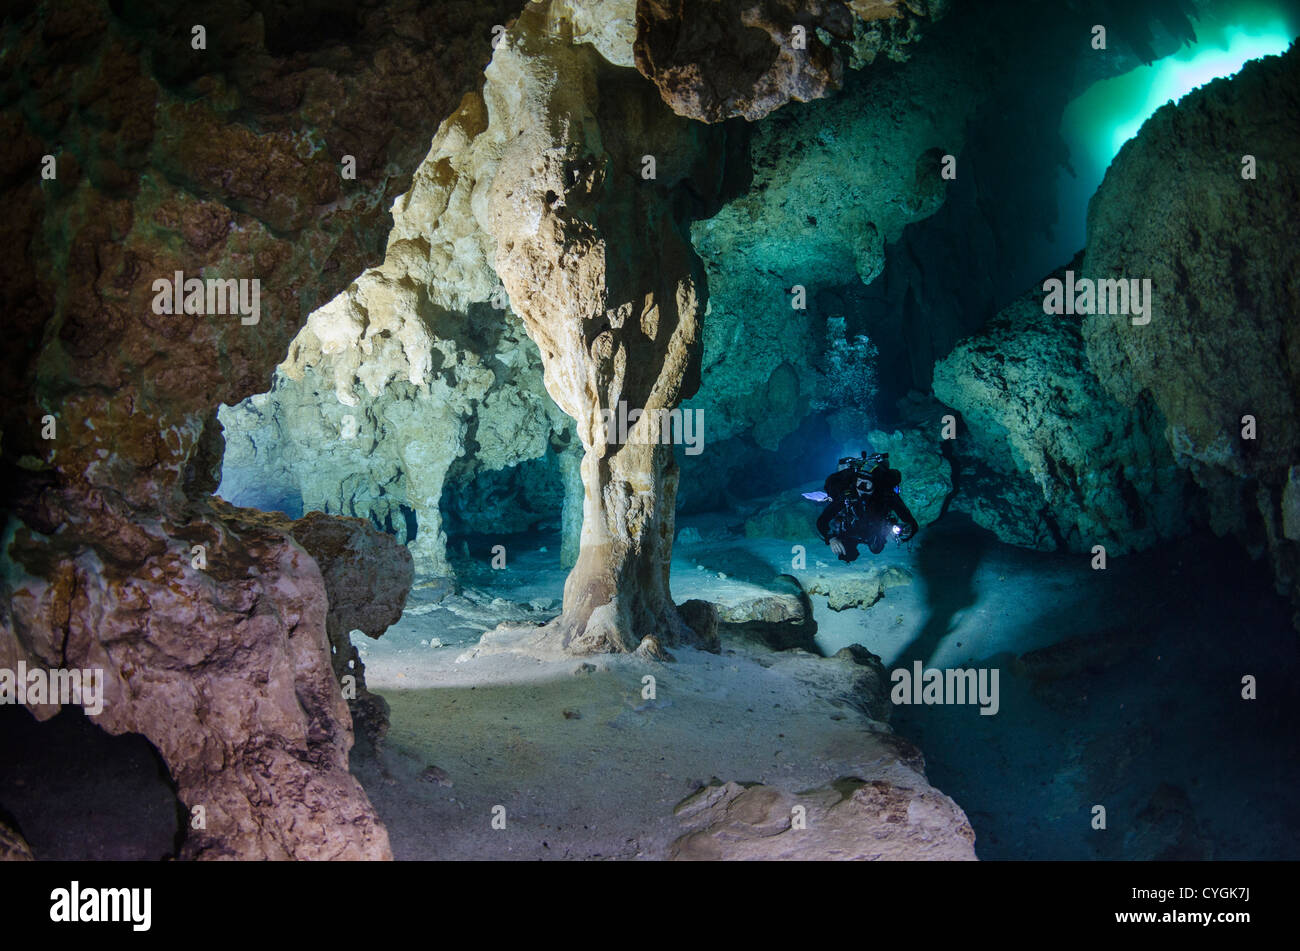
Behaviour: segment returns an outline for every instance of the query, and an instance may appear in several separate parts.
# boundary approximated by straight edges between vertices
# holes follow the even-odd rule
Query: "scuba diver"
[[[817,521],[817,532],[841,560],[851,563],[859,557],[858,545],[865,543],[873,554],[879,554],[891,536],[901,542],[909,540],[919,529],[919,525],[900,497],[899,488],[903,474],[889,466],[888,454],[868,454],[864,450],[860,458],[846,457],[839,460],[839,469],[825,480],[825,493],[810,493],[807,497],[829,502]]]

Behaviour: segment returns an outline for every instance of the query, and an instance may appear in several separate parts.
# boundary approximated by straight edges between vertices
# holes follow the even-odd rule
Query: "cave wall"
[[[359,515],[407,540],[410,521],[419,524],[413,549],[420,573],[449,573],[437,496],[465,503],[475,486],[497,491],[502,480],[486,474],[541,456],[548,428],[559,441],[571,441],[573,429],[533,398],[542,391],[540,357],[507,310],[508,336],[488,342],[473,335],[498,321],[466,317],[468,307],[488,300],[497,282],[490,260],[494,243],[475,216],[474,188],[491,174],[492,157],[473,141],[484,119],[470,102],[441,131],[415,178],[415,188],[397,203],[384,281],[407,292],[363,302],[376,273],[331,304],[299,334],[271,392],[221,412],[228,443],[223,494],[240,504],[266,503]],[[690,481],[683,504],[688,510],[717,504],[735,469],[753,464],[756,451],[775,451],[808,418],[813,397],[828,386],[818,358],[827,345],[824,322],[798,311],[792,323],[783,286],[801,279],[812,289],[861,264],[869,276],[879,269],[884,239],[943,201],[938,179],[889,158],[895,148],[920,155],[930,145],[930,120],[901,117],[892,104],[922,95],[935,111],[953,94],[954,72],[938,83],[924,78],[929,62],[906,74],[853,85],[829,104],[802,105],[758,126],[751,152],[758,172],[750,196],[694,229],[693,240],[705,258],[713,317],[705,323],[705,390],[693,404],[706,409],[706,437],[717,450],[690,462],[698,477]],[[842,4],[831,3],[817,15],[839,23],[849,40],[837,48],[822,91],[830,94],[842,75],[877,59],[901,62],[944,6],[877,4],[845,18]],[[551,4],[550,21],[565,21],[577,43],[591,42],[612,66],[631,65],[634,4],[610,3],[584,9]],[[777,4],[763,13],[764,45],[805,15],[791,6]],[[766,81],[765,110],[796,91],[779,65]],[[495,371],[485,390],[456,359]],[[682,97],[668,91],[664,100],[689,115],[699,92]],[[755,88],[752,75],[728,75],[738,94]],[[403,400],[415,407],[400,426],[387,419]],[[425,447],[409,464],[392,446],[405,443]],[[743,13],[741,4],[718,14],[714,32]],[[748,150],[746,129],[734,129],[728,149]],[[348,415],[358,420],[354,439],[339,439]],[[710,119],[742,106],[710,106]],[[844,163],[846,149],[866,153],[859,162]],[[436,381],[427,394],[413,381],[424,376]],[[533,511],[522,496],[512,512]],[[475,429],[512,438],[479,438]],[[764,221],[755,243],[753,221]],[[951,133],[963,119],[945,120]],[[511,508],[485,504],[475,510]]]
[[[928,391],[935,363],[1020,296],[1029,285],[1081,250],[1060,233],[1057,184],[1059,171],[1071,172],[1067,147],[1060,136],[1060,121],[1067,104],[1094,83],[1171,53],[1194,38],[1194,18],[1213,5],[1209,2],[1096,4],[1068,6],[997,1],[977,5],[958,5],[932,30],[923,55],[968,61],[968,72],[988,85],[975,112],[968,119],[957,178],[949,184],[947,200],[934,215],[905,227],[898,239],[887,246],[881,275],[867,288],[846,289],[855,316],[851,327],[868,333],[881,349],[882,390],[896,398],[909,390]],[[1093,22],[1108,25],[1107,49],[1095,50],[1087,43]]]
[[[960,413],[963,427],[953,445],[958,464],[966,470],[954,506],[1008,542],[1031,548],[1088,552],[1099,543],[1112,555],[1142,549],[1186,531],[1192,523],[1186,482],[1163,438],[1164,419],[1150,401],[1123,406],[1107,393],[1088,360],[1078,318],[1044,314],[1042,288],[1023,295],[934,366],[934,396]],[[1051,276],[1063,278],[1065,267]]]
[[[572,426],[544,392],[538,352],[514,314],[473,306],[474,314],[437,310],[406,277],[408,292],[377,302],[372,298],[348,313],[343,344],[319,340],[315,315],[290,348],[290,361],[277,373],[271,390],[219,411],[227,442],[220,494],[235,503],[282,510],[318,511],[362,517],[409,545],[421,575],[450,576],[443,512],[460,513],[453,530],[490,533],[528,530],[544,517],[544,505],[560,482],[556,465],[518,469],[520,465],[554,455],[551,445],[572,438]],[[367,273],[349,294],[361,294],[374,277]],[[467,328],[490,328],[496,335],[485,340]],[[514,486],[513,501],[502,498],[504,488]]]
[[[482,130],[481,104],[469,101],[440,131],[408,194],[396,203],[388,261],[311,319],[292,346],[272,392],[221,412],[228,443],[222,493],[241,505],[264,501],[361,516],[409,541],[411,521],[419,525],[412,547],[420,574],[450,574],[439,506],[478,513],[455,528],[498,532],[538,527],[549,522],[522,493],[510,503],[500,495],[507,481],[541,499],[558,484],[491,474],[544,456],[548,434],[561,443],[573,441],[572,427],[543,394],[540,356],[508,308],[502,337],[484,340],[484,330],[501,323],[491,312],[467,313],[489,299],[498,282],[490,260],[496,243],[484,230],[475,189],[490,178],[495,157],[475,138]],[[863,251],[859,230],[875,234],[874,216],[889,235],[943,200],[936,176],[917,181],[916,169],[890,164],[892,148],[923,152],[929,120],[900,118],[891,104],[923,90],[934,108],[951,94],[954,77],[926,85],[927,62],[903,80],[889,77],[879,89],[861,82],[837,98],[852,97],[829,111],[823,104],[803,106],[756,127],[754,196],[696,227],[692,238],[705,257],[715,316],[705,323],[706,434],[714,452],[690,462],[699,477],[690,481],[683,504],[688,510],[717,503],[735,468],[752,463],[755,445],[773,451],[808,417],[810,394],[827,386],[816,356],[826,347],[825,329],[816,319],[790,330],[770,268],[804,246],[792,271],[814,288],[860,258],[871,273],[880,266],[880,240]],[[842,21],[849,41],[834,53],[846,64],[860,70],[877,57],[904,62],[924,23],[944,12],[940,3],[908,9],[882,3]],[[551,4],[547,16],[616,67],[633,63],[634,4],[608,3],[580,10],[569,4]],[[779,4],[763,13],[765,35],[789,29],[803,13]],[[778,67],[766,81],[765,109],[796,92]],[[804,202],[825,221],[811,247],[804,219],[786,205]],[[664,100],[687,116],[700,94],[675,95],[670,89]],[[727,147],[738,154],[748,149],[746,130],[734,127]],[[742,5],[718,13],[713,32],[741,15]],[[728,76],[737,91],[756,88],[748,73]],[[339,439],[347,415],[359,421],[354,439]],[[480,364],[494,372],[486,389],[472,378]],[[394,405],[406,401],[415,408],[394,425]],[[846,169],[844,149],[870,152]],[[774,299],[774,308],[755,311],[755,293]],[[693,16],[700,12],[657,10],[642,16]],[[397,447],[423,446],[408,464]],[[846,195],[867,206],[862,212],[845,210]],[[372,288],[380,275],[389,289],[376,299]],[[791,140],[808,156],[787,160]],[[492,495],[481,504],[471,502],[476,487]],[[765,222],[755,246],[752,223],[756,216]],[[414,381],[425,375],[435,382],[427,393]],[[652,31],[641,43],[653,47],[660,37]],[[819,15],[841,20],[828,3]],[[713,105],[709,118],[722,117],[722,104]],[[789,357],[764,365],[782,351]]]
[[[1109,394],[1128,408],[1150,399],[1165,417],[1164,436],[1175,460],[1206,493],[1206,514],[1215,532],[1237,536],[1254,552],[1268,555],[1278,587],[1300,605],[1300,502],[1296,487],[1300,453],[1300,231],[1300,159],[1294,146],[1300,137],[1300,50],[1294,42],[1285,55],[1250,62],[1233,78],[1215,80],[1156,112],[1118,154],[1088,210],[1088,247],[1080,270],[1084,277],[1150,279],[1154,299],[1149,323],[1135,325],[1123,316],[1095,315],[1082,320],[1087,356]],[[1258,163],[1254,179],[1243,175],[1243,157],[1249,155]]]
[[[1286,54],[1250,62],[1234,77],[1219,79],[1158,110],[1117,156],[1089,207],[1087,249],[1049,277],[1054,279],[1150,281],[1148,313],[1046,314],[1043,285],[1025,294],[934,366],[934,394],[961,414],[964,427],[953,448],[962,476],[954,504],[1009,543],[1081,551],[1101,543],[1111,553],[1141,549],[1202,524],[1239,540],[1256,557],[1267,555],[1278,589],[1300,604],[1297,575],[1300,516],[1296,461],[1300,456],[1297,265],[1296,109],[1300,78],[1300,52],[1294,44]],[[1243,156],[1254,156],[1256,177],[1243,176]]]
[[[187,808],[204,806],[207,826],[189,830],[184,857],[389,857],[388,837],[346,764],[353,726],[329,661],[327,585],[315,560],[286,530],[210,504],[223,450],[215,409],[267,389],[273,369],[304,320],[379,256],[390,201],[405,190],[437,124],[472,85],[490,54],[491,25],[508,19],[509,3],[362,3],[340,12],[331,3],[195,3],[181,16],[165,3],[10,4],[4,23],[0,179],[8,211],[0,226],[5,255],[0,301],[15,342],[0,362],[0,381],[9,395],[1,419],[6,511],[0,665],[103,667],[107,706],[96,722],[111,733],[140,732],[160,750]],[[154,281],[176,273],[260,281],[260,320],[251,325],[230,314],[156,314]],[[204,50],[190,44],[195,23],[207,29]],[[45,154],[56,156],[55,178],[41,177]],[[356,179],[342,176],[344,156],[355,157]],[[44,719],[58,711],[48,704],[31,710]]]
[[[966,119],[979,94],[962,76],[962,64],[928,57],[922,41],[908,64],[879,63],[868,73],[849,73],[844,90],[832,98],[780,111],[753,128],[750,144],[753,179],[746,193],[691,229],[693,240],[706,265],[710,294],[701,392],[688,404],[705,409],[708,439],[718,441],[741,435],[770,452],[812,412],[812,401],[830,385],[821,358],[828,346],[827,318],[846,315],[822,311],[815,296],[821,287],[840,285],[847,274],[866,284],[880,274],[886,242],[897,239],[906,224],[938,211],[946,194],[935,150],[959,152]],[[795,309],[794,285],[806,290],[806,307]]]
[[[489,133],[492,99],[469,93],[439,128],[406,193],[396,200],[385,260],[312,315],[290,346],[271,391],[221,411],[229,445],[222,494],[244,505],[263,497],[298,499],[303,509],[362,516],[409,544],[420,576],[450,576],[443,509],[458,511],[456,529],[487,533],[524,531],[555,518],[537,508],[575,484],[563,480],[554,455],[575,439],[573,423],[545,392],[540,353],[512,308],[495,270],[496,240],[485,225],[486,190],[495,176],[505,138],[499,128]],[[608,2],[594,5],[546,4],[542,29],[553,30],[617,67],[631,67],[635,4]],[[520,106],[504,93],[496,111],[516,111]],[[523,473],[502,474],[532,460],[548,461]]]
[[[833,465],[835,452],[863,447],[875,425],[906,426],[893,404],[910,390],[929,391],[934,363],[1023,292],[1026,283],[1060,262],[1052,255],[1057,171],[1064,157],[1057,129],[1063,108],[1090,83],[1174,50],[1193,32],[1190,19],[1205,3],[1093,4],[1081,9],[996,2],[932,6],[929,16],[909,23],[908,34],[922,42],[889,48],[871,71],[845,70],[842,90],[830,98],[775,112],[752,129],[753,181],[745,195],[693,228],[693,239],[707,266],[710,294],[701,392],[688,404],[705,409],[710,439],[720,450],[683,461],[692,475],[681,505],[688,511],[716,508],[732,493],[748,492],[751,470],[791,466],[792,457]],[[878,349],[878,388],[857,426],[848,425],[859,394],[828,360],[837,318],[844,320],[843,340],[865,333]],[[1089,26],[1099,20],[1111,25],[1107,50],[1090,49]],[[943,154],[956,156],[956,180],[939,176]],[[807,290],[807,309],[792,309],[792,289],[797,283]],[[793,482],[813,477],[794,465]],[[817,414],[829,412],[829,435]]]
[[[829,443],[862,445],[877,422],[900,425],[892,403],[910,389],[928,390],[934,363],[1020,293],[1026,281],[1052,265],[1055,173],[1065,159],[1056,129],[1064,104],[1091,82],[1171,51],[1191,33],[1188,17],[1204,4],[1147,4],[1121,10],[1105,4],[1072,13],[998,2],[990,5],[853,6],[852,41],[825,61],[818,88],[832,98],[773,111],[761,95],[763,119],[732,136],[749,154],[753,175],[744,194],[692,228],[692,241],[704,260],[710,292],[700,393],[686,405],[704,410],[709,453],[676,458],[692,475],[681,488],[680,509],[689,512],[717,508],[733,497],[776,489],[754,473],[795,457],[812,465],[790,475],[801,482],[830,460]],[[359,368],[384,363],[383,346],[368,315],[354,307],[345,332],[324,349],[304,330],[303,380],[278,379],[272,398],[305,413],[311,424],[285,419],[282,408],[224,414],[230,444],[225,491],[245,505],[267,495],[303,496],[306,507],[362,515],[407,540],[412,521],[428,529],[415,549],[421,571],[447,572],[434,479],[412,492],[403,461],[375,437],[389,431],[383,406],[403,396],[400,374],[372,397]],[[674,109],[706,120],[754,110],[753,90],[792,81],[771,40],[797,22],[840,21],[834,5],[741,4],[719,8],[676,38],[653,25],[661,18],[705,16],[668,3],[643,5],[642,66]],[[519,393],[540,394],[540,359],[522,331],[511,336],[519,351],[508,376],[464,330],[492,322],[434,314],[423,352],[445,337],[495,369],[503,397],[467,395],[445,426],[426,401],[402,434],[428,445],[420,464],[445,469],[443,498],[462,508],[479,488],[488,493],[476,526],[493,530],[541,527],[549,522],[521,493],[513,505],[501,502],[504,483],[542,499],[558,483],[498,471],[542,457],[543,408],[532,402],[526,425],[506,424],[518,440],[511,451],[479,452],[473,430],[477,417],[489,424],[497,406],[518,411]],[[479,302],[495,278],[486,259],[492,243],[459,198],[440,211],[394,212],[432,229],[446,275],[427,267],[404,278],[442,299],[468,284]],[[595,43],[605,61],[622,66],[634,62],[635,5],[623,1],[579,9],[553,4],[551,19],[568,17],[574,40]],[[742,11],[755,44],[773,56],[762,80],[712,62],[710,87],[689,70],[690,44],[700,45]],[[827,358],[838,319],[847,323],[844,339],[865,332],[878,347],[880,400],[846,385]],[[332,375],[365,406],[363,437],[344,446],[337,437],[344,411],[322,385]],[[449,138],[426,157],[426,168],[458,166],[462,138]],[[1109,49],[1098,52],[1079,40],[1098,15],[1112,25]],[[957,154],[959,175],[949,183],[939,177],[939,155]],[[259,487],[295,484],[309,471],[307,492],[265,493]],[[807,290],[807,309],[790,308],[796,283]],[[859,426],[850,424],[857,401],[866,405]],[[817,416],[822,407],[836,415],[829,428]],[[432,374],[464,390],[447,371]],[[293,444],[277,448],[276,428]],[[482,251],[466,262],[464,245]],[[430,202],[415,192],[404,201]]]

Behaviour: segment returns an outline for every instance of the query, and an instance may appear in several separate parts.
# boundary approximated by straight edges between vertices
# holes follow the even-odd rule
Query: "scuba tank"
[[[888,453],[879,453],[869,454],[863,449],[861,461],[858,466],[859,471],[868,474],[878,485],[883,486],[886,490],[891,489],[897,494],[901,494],[899,488],[902,478],[902,472],[890,467]]]

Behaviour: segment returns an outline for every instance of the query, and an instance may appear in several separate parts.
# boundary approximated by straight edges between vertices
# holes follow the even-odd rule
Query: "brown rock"
[[[201,806],[204,828],[190,828],[181,855],[188,858],[388,858],[387,835],[346,763],[352,737],[349,714],[329,663],[326,588],[317,565],[291,537],[234,510],[200,512],[183,524],[165,523],[166,535],[151,535],[157,546],[127,568],[104,560],[90,547],[71,547],[31,533],[22,534],[9,549],[16,567],[31,566],[40,574],[14,574],[6,592],[12,608],[0,632],[0,664],[103,670],[103,709],[94,722],[111,734],[138,733],[150,740],[168,765],[180,799],[196,818]],[[59,711],[57,703],[28,707],[41,720]],[[196,568],[195,545],[202,545],[206,567]],[[94,530],[109,531],[106,518]]]
[[[818,788],[794,795],[771,785],[713,782],[681,803],[674,813],[692,829],[673,843],[669,857],[678,860],[974,860],[974,832],[958,805],[920,780],[915,788],[903,787],[888,781],[845,777]]]
[[[859,69],[882,54],[894,59],[906,59],[905,47],[919,39],[921,25],[946,11],[944,0],[717,0],[638,0],[634,52],[637,68],[657,85],[665,102],[678,114],[713,124],[736,116],[754,122],[791,101],[805,102],[825,97],[841,87],[846,64]]]
[[[637,38],[634,46],[637,68],[657,85],[664,100],[677,114],[712,123],[739,115],[754,122],[790,101],[808,101],[824,97],[842,85],[844,65],[841,54],[823,42],[817,31],[820,27],[844,41],[852,36],[852,17],[843,2],[796,3],[791,0],[723,0],[719,2],[692,2],[688,0],[640,0],[637,5]],[[797,27],[802,31],[802,40],[796,39]]]
[[[676,606],[683,621],[695,634],[696,644],[701,649],[716,653],[720,653],[719,628],[719,611],[714,604],[698,599],[691,599]]]
[[[348,595],[351,564],[326,583],[312,558],[283,530],[206,504],[222,449],[213,410],[263,390],[303,319],[379,256],[392,198],[404,190],[438,123],[473,84],[490,54],[490,29],[513,5],[500,0],[438,9],[400,0],[360,15],[308,0],[289,17],[201,0],[180,21],[168,4],[71,0],[47,6],[27,4],[7,22],[6,81],[0,93],[0,186],[7,212],[0,221],[0,307],[15,343],[0,356],[0,385],[11,397],[0,408],[5,496],[16,517],[0,625],[0,662],[104,668],[108,702],[97,723],[111,733],[143,733],[166,759],[186,806],[204,806],[206,829],[191,829],[182,853],[189,857],[298,858],[388,858],[387,835],[346,765],[352,726],[330,663],[327,617],[342,627],[368,608]],[[260,281],[260,321],[244,326],[236,315],[155,315],[153,281],[175,273]],[[190,49],[190,23],[207,25],[207,51]],[[56,156],[57,178],[41,180],[41,155]],[[193,545],[206,546],[207,569],[191,568]],[[355,181],[340,175],[344,155],[358,159]],[[41,437],[46,415],[58,421],[55,439]],[[327,587],[342,595],[331,615]]]
[[[0,862],[15,861],[34,861],[35,857],[30,846],[19,832],[0,818]]]
[[[365,731],[372,744],[381,741],[387,733],[389,708],[383,698],[368,691],[364,676],[364,664],[349,635],[356,629],[375,640],[401,618],[414,577],[413,561],[409,550],[392,536],[377,530],[366,520],[310,512],[296,521],[279,514],[235,508],[216,498],[212,506],[226,517],[237,517],[286,532],[307,551],[320,568],[328,602],[326,629],[335,679],[348,684],[356,693],[347,697],[354,724]]]

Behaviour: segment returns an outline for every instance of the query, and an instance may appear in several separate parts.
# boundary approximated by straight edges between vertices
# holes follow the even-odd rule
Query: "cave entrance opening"
[[[109,735],[77,706],[69,705],[47,721],[39,721],[23,707],[0,704],[0,819],[24,837],[37,860],[113,860],[154,861],[176,858],[190,820],[164,761],[151,743],[140,734]]]
[[[1249,60],[1283,53],[1300,32],[1300,22],[1283,4],[1243,0],[1205,11],[1197,23],[1197,39],[1179,51],[1119,75],[1097,81],[1067,106],[1061,118],[1060,133],[1069,152],[1069,166],[1058,173],[1057,191],[1061,222],[1059,232],[1071,249],[1084,247],[1088,205],[1115,156],[1157,109],[1214,80],[1235,75]]]

